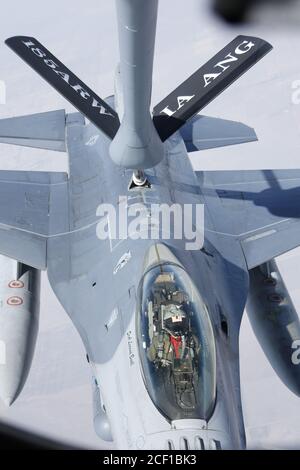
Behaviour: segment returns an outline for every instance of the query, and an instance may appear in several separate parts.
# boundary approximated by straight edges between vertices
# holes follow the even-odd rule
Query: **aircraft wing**
[[[47,261],[47,240],[51,237],[60,235],[68,230],[68,219],[67,174],[54,172],[10,171],[0,171],[0,253],[7,256],[39,269],[46,269]]]
[[[197,172],[197,176],[200,180],[208,206],[214,206],[214,210],[221,215],[215,219],[215,230],[222,235],[236,238],[241,244],[249,270],[300,245],[300,170],[270,170],[256,171],[219,171]]]
[[[180,128],[180,133],[184,141],[187,151],[189,152],[233,145],[252,142],[258,140],[254,129],[242,123],[234,121],[200,115],[196,115]]]
[[[0,143],[3,143],[57,151],[64,152],[66,151],[65,137],[66,115],[64,110],[56,110],[29,115],[8,118],[0,120]]]

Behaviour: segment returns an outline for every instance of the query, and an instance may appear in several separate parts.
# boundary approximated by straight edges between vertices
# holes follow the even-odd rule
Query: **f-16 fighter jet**
[[[85,347],[93,375],[94,425],[100,438],[120,449],[239,449],[246,447],[240,392],[239,357],[239,330],[247,298],[250,319],[256,335],[278,376],[295,394],[300,395],[300,366],[297,358],[300,335],[299,319],[273,258],[300,245],[300,171],[194,171],[187,153],[257,140],[254,130],[244,124],[200,115],[201,110],[273,48],[266,41],[254,37],[238,36],[151,110],[152,74],[158,0],[116,0],[120,49],[120,62],[116,75],[114,95],[102,100],[34,37],[17,36],[7,39],[6,44],[79,110],[68,115],[62,110],[0,120],[0,141],[4,143],[68,152],[69,172],[0,171],[0,242],[1,264],[0,347],[0,396],[10,406],[21,392],[29,370],[38,329],[40,272],[46,269],[52,289],[77,329]]]

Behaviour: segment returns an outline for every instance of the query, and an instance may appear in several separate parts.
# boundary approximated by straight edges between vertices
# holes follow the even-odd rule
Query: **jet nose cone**
[[[33,356],[38,330],[38,317],[34,308],[31,308],[32,301],[27,292],[22,294],[22,296],[23,303],[13,304],[6,303],[0,310],[0,398],[8,407],[14,402],[20,393],[26,381],[30,368]],[[22,297],[19,292],[17,296],[10,296],[9,299],[18,299]]]
[[[11,406],[18,396],[22,388],[23,384],[19,374],[13,375],[14,371],[9,371],[12,373],[7,373],[8,371],[4,371],[0,369],[0,399],[7,407]]]
[[[6,361],[4,364],[0,364],[0,398],[6,406],[10,406],[16,399],[20,393],[23,387],[29,371],[29,365],[28,354],[26,350],[26,343],[21,345],[19,340],[19,349],[15,348],[15,344],[10,342],[6,341]]]
[[[2,398],[2,400],[4,404],[6,407],[10,407],[13,403],[15,400],[15,398],[11,397],[4,397],[6,398]]]

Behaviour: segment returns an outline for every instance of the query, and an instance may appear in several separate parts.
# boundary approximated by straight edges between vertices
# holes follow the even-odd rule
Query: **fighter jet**
[[[46,270],[52,289],[77,329],[86,350],[93,377],[94,425],[99,437],[120,449],[244,449],[246,444],[241,401],[239,365],[239,330],[246,303],[253,328],[271,364],[281,379],[295,394],[300,395],[300,322],[273,258],[300,245],[300,171],[193,171],[188,154],[195,151],[257,141],[256,132],[245,124],[199,115],[201,110],[272,49],[270,44],[258,37],[238,36],[151,110],[152,75],[158,0],[116,0],[121,61],[116,72],[114,95],[103,100],[33,37],[18,36],[7,39],[6,44],[79,110],[69,114],[62,110],[0,120],[0,142],[68,153],[69,172],[0,171],[0,232],[1,274],[0,345],[0,396],[10,406],[20,393],[28,374],[38,330],[40,271]],[[170,226],[164,223],[168,207]]]

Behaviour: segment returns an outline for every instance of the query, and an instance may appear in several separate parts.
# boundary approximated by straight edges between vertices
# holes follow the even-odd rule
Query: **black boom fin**
[[[202,109],[272,49],[272,46],[267,42],[258,38],[246,36],[238,36],[224,48],[171,93],[154,108],[153,115],[154,124],[163,142],[174,133],[192,117]]]
[[[95,125],[110,138],[113,139],[119,127],[120,123],[117,113],[104,101],[99,97],[40,43],[35,38],[22,36],[14,36],[4,42],[29,65],[72,104]]]

